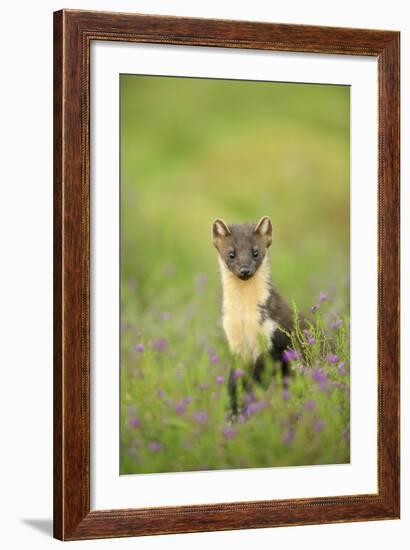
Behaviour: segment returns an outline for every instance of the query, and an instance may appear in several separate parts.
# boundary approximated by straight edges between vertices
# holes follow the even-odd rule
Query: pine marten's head
[[[261,265],[267,253],[267,249],[270,245],[272,241],[272,224],[269,217],[263,216],[257,224],[232,224],[228,225],[221,219],[216,219],[213,224],[212,234],[213,238],[213,243],[217,250],[221,259],[228,269],[241,280],[248,280],[255,274]]]

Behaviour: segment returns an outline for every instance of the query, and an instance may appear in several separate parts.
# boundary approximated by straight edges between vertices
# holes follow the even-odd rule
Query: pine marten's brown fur
[[[283,357],[283,353],[290,344],[290,339],[284,331],[291,332],[293,325],[292,311],[289,305],[272,285],[268,249],[272,241],[272,224],[270,218],[265,216],[257,223],[227,225],[221,218],[214,221],[212,233],[214,246],[218,250],[223,290],[223,326],[231,352],[252,365],[252,373],[255,380],[260,381],[264,363],[262,353],[267,348],[274,361],[281,363],[283,375],[287,374],[287,364]],[[231,373],[229,386],[233,410],[237,408],[236,399],[236,389],[234,379]]]

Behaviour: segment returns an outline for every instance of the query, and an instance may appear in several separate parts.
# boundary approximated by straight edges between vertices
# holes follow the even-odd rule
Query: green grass
[[[349,91],[348,87],[222,81],[174,78],[121,76],[121,473],[158,472],[348,462],[349,458],[349,344]],[[311,328],[316,344],[310,345],[294,334],[294,346],[301,354],[301,359],[295,362],[288,396],[275,375],[265,388],[255,388],[256,411],[230,426],[226,417],[228,400],[225,381],[233,364],[221,326],[221,291],[216,255],[210,239],[212,219],[222,216],[227,222],[255,221],[268,214],[273,220],[274,236],[271,252],[273,282],[287,298],[307,313],[323,290],[328,296],[317,314],[319,323]],[[313,377],[321,367],[328,381],[321,386]],[[330,326],[336,317],[343,318],[343,326],[334,331]],[[338,355],[337,365],[327,361],[330,353]],[[153,346],[162,338],[164,349],[157,351]],[[307,404],[315,401],[312,411]]]

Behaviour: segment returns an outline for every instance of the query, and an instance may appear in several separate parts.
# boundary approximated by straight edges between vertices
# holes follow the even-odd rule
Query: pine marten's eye
[[[253,257],[256,258],[258,257],[259,251],[256,249],[254,249],[253,252]]]
[[[229,257],[232,259],[236,258],[235,257],[235,251],[233,250],[232,249],[229,253]]]

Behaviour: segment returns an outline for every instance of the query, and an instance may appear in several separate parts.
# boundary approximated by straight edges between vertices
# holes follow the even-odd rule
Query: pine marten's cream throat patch
[[[270,348],[272,344],[271,337],[278,326],[276,322],[269,318],[263,319],[262,310],[269,297],[271,288],[269,259],[266,255],[256,273],[249,280],[241,280],[227,268],[222,259],[219,257],[223,290],[223,326],[232,353],[244,359],[255,360],[263,351],[263,341],[267,342],[265,347]]]

